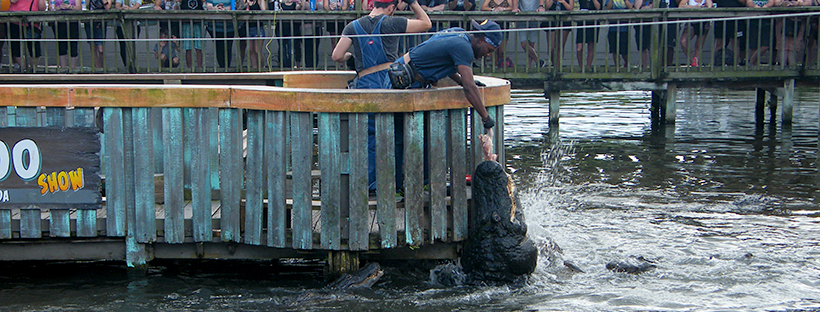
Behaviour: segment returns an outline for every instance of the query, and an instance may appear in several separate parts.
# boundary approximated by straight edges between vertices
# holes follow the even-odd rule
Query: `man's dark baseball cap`
[[[491,45],[495,47],[498,47],[503,39],[503,35],[500,27],[496,22],[489,20],[485,20],[480,23],[474,20],[473,19],[472,23],[473,29],[480,31],[485,36],[485,40]]]

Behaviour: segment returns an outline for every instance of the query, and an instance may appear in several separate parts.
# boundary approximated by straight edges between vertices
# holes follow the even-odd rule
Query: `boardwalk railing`
[[[486,12],[430,12],[434,30],[467,25],[469,20],[489,18],[500,22],[507,33],[504,54],[498,53],[484,62],[476,62],[477,72],[505,78],[622,79],[647,80],[737,76],[740,71],[747,76],[818,76],[817,23],[820,7],[797,7],[761,9],[740,8],[678,9],[648,9],[644,10],[498,13]],[[321,69],[326,70],[345,69],[344,64],[337,64],[330,59],[330,51],[345,24],[367,12],[244,11],[214,12],[155,11],[149,9],[128,11],[7,13],[0,17],[0,37],[4,36],[8,42],[20,42],[27,29],[26,22],[40,23],[43,34],[43,56],[32,71],[43,73],[69,72],[144,73],[171,72],[258,72]],[[160,40],[160,32],[177,38],[177,45],[192,44],[190,67],[186,50],[179,49],[179,67],[165,66],[154,55],[154,47]],[[705,36],[698,67],[689,66],[695,53],[695,38],[683,38],[683,29],[696,24],[705,27]],[[586,44],[578,53],[574,45],[576,35],[585,31],[597,31],[592,64],[586,62]],[[520,44],[525,26],[534,27],[538,36],[534,46],[539,58],[531,62]],[[58,42],[80,42],[76,65],[70,69],[68,58],[61,63],[57,46]],[[715,57],[715,37],[721,37],[736,56],[729,62],[716,62]],[[611,31],[616,41],[626,40],[629,51],[621,58],[609,54],[608,37]],[[406,35],[401,44],[403,52],[431,35]],[[92,57],[92,40],[104,43],[103,62],[97,64]],[[107,30],[105,39],[88,39],[89,35],[84,29],[102,25]],[[6,54],[0,72],[22,72]],[[568,35],[567,44],[548,43],[549,33]],[[202,41],[189,38],[187,29],[201,30]],[[198,63],[197,44],[202,44],[203,64]],[[250,57],[251,46],[255,46],[260,56]],[[255,29],[258,37],[248,38],[248,29]],[[73,35],[63,35],[65,29],[79,31]],[[794,50],[789,38],[797,38]],[[752,54],[763,46],[759,57]],[[19,49],[29,49],[24,43]]]
[[[483,129],[458,86],[424,90],[386,90],[371,92],[342,89],[351,73],[292,72],[273,74],[253,74],[258,79],[279,79],[284,87],[245,86],[71,85],[9,85],[0,87],[5,106],[0,111],[0,140],[16,129],[33,133],[44,130],[78,128],[100,130],[102,149],[99,153],[104,181],[102,206],[46,208],[0,201],[0,260],[63,259],[116,259],[124,249],[129,264],[139,265],[154,258],[184,258],[183,244],[225,242],[307,251],[364,251],[462,241],[467,234],[469,189],[465,177],[481,158],[475,135]],[[495,148],[503,163],[503,105],[509,102],[510,83],[500,79],[480,77],[488,86],[480,91],[498,125]],[[368,117],[373,118],[377,191],[368,192]],[[404,156],[403,189],[397,202],[396,156]],[[83,253],[79,246],[122,240],[126,243]],[[227,256],[198,249],[194,256],[209,258]],[[50,242],[70,245],[35,252]],[[403,141],[403,151],[397,149],[396,139]],[[7,180],[21,179],[12,173]]]

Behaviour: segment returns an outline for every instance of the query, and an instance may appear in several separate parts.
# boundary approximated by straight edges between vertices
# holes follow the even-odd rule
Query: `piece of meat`
[[[488,129],[486,134],[481,134],[478,136],[480,140],[484,156],[484,160],[497,161],[498,155],[493,153],[493,141],[494,133],[492,129]]]

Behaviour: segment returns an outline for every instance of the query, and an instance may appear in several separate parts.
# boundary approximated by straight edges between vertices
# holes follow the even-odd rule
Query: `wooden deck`
[[[470,194],[465,177],[482,155],[475,136],[483,129],[480,120],[475,120],[459,86],[429,90],[385,91],[376,93],[329,88],[349,77],[350,73],[301,73],[256,76],[258,80],[278,79],[286,87],[194,85],[0,85],[0,96],[8,100],[0,117],[0,140],[9,130],[26,125],[25,131],[83,126],[101,130],[99,158],[103,179],[103,202],[98,208],[51,208],[0,202],[0,260],[62,259],[66,260],[117,259],[125,247],[124,259],[132,266],[140,266],[155,258],[192,257],[205,258],[318,255],[334,252],[362,252],[374,257],[454,257],[458,243],[466,237]],[[503,159],[503,104],[509,103],[509,82],[484,76],[483,96],[489,112],[499,123],[495,152]],[[405,173],[404,199],[397,203],[394,175],[394,114],[403,114]],[[377,192],[367,192],[367,130],[368,110],[374,115],[377,152]],[[70,253],[62,252],[75,244],[86,244]],[[306,88],[311,83],[322,83],[324,89]]]

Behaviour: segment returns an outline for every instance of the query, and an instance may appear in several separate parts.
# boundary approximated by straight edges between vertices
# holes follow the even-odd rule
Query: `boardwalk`
[[[560,92],[578,90],[655,90],[657,118],[674,123],[674,109],[669,90],[680,88],[722,88],[761,89],[765,92],[759,102],[773,102],[765,97],[783,99],[785,123],[790,121],[790,95],[792,86],[816,86],[820,75],[817,22],[820,11],[816,6],[786,8],[647,9],[622,11],[520,12],[432,12],[430,16],[434,24],[433,30],[468,25],[468,20],[489,18],[499,22],[506,30],[505,54],[474,62],[476,73],[510,80],[517,87],[544,88],[545,96],[552,99],[551,122],[558,122]],[[0,25],[25,20],[34,21],[75,20],[85,24],[95,21],[107,21],[108,31],[105,48],[105,66],[97,68],[92,65],[87,39],[82,38],[77,68],[60,68],[56,54],[53,28],[45,27],[45,54],[39,65],[27,71],[45,75],[64,72],[121,74],[131,72],[146,74],[182,73],[231,73],[300,70],[346,70],[344,64],[334,63],[330,58],[330,51],[343,25],[365,12],[202,12],[154,11],[147,7],[137,11],[79,12],[68,14],[46,12],[27,14],[14,13],[0,16]],[[176,68],[162,68],[153,55],[153,47],[158,42],[160,28],[179,29],[182,24],[203,27],[205,34],[218,24],[232,24],[238,28],[255,26],[267,29],[259,64],[252,65],[239,47],[244,37],[225,38],[235,43],[232,51],[226,51],[233,61],[229,67],[216,66],[215,39],[205,36],[204,68],[188,68],[182,52],[183,65]],[[699,66],[691,66],[695,44],[682,45],[683,29],[693,23],[711,25],[700,52]],[[34,83],[51,83],[69,80],[85,83],[89,77],[47,77],[40,75],[16,75],[21,69],[7,65],[0,70],[11,75],[0,77],[0,81],[16,83],[22,80]],[[578,63],[574,37],[583,30],[598,30],[592,63]],[[527,55],[518,43],[522,37],[520,23],[538,22],[538,38],[534,45],[539,57],[538,62],[528,62]],[[628,48],[623,61],[608,53],[608,33],[619,28],[626,30],[615,37],[628,41]],[[185,83],[185,75],[178,80],[155,75],[147,78],[126,75],[109,77],[99,83],[112,79],[123,82]],[[548,49],[547,32],[568,32],[568,43],[556,51]],[[715,60],[717,37],[725,37],[726,49],[736,54],[730,61],[720,63]],[[301,27],[314,24],[317,30],[313,36],[283,36],[282,29]],[[784,54],[787,34],[797,33],[804,49]],[[274,81],[240,80],[226,74],[220,83],[273,85]],[[429,34],[406,35],[400,49],[407,49],[427,37]],[[116,36],[116,21],[124,23],[125,40]],[[10,64],[7,51],[0,63]],[[579,53],[586,55],[588,49],[584,45]],[[644,52],[638,48],[646,44]]]
[[[510,57],[510,63],[500,64],[496,58],[476,65],[479,72],[508,79],[617,79],[638,80],[758,77],[817,77],[820,69],[816,61],[820,52],[813,46],[819,35],[812,28],[820,11],[814,7],[760,9],[740,8],[697,9],[656,9],[621,11],[523,12],[519,13],[457,12],[430,12],[434,25],[433,30],[466,25],[469,20],[490,18],[502,24],[508,33],[504,58]],[[105,67],[95,68],[91,61],[88,41],[81,30],[78,66],[73,72],[128,73],[126,63],[134,65],[134,71],[141,73],[184,72],[263,72],[283,70],[345,70],[343,64],[336,64],[330,58],[330,51],[340,28],[349,21],[359,16],[363,12],[207,12],[197,13],[145,10],[104,12],[75,12],[68,14],[51,12],[6,14],[0,17],[0,25],[23,20],[34,21],[75,20],[84,24],[94,21],[106,21]],[[185,66],[184,50],[182,66],[175,68],[162,68],[152,53],[161,28],[175,29],[186,23],[200,26],[205,30],[204,67],[191,69]],[[230,66],[219,68],[215,61],[214,40],[206,34],[217,24],[234,24],[241,28],[251,26],[266,28],[268,37],[263,38],[263,51],[258,68],[252,68],[248,57],[239,53],[242,36],[224,39],[237,43],[229,53],[233,61]],[[692,43],[684,50],[680,40],[682,29],[694,22],[701,22],[713,25],[729,23],[739,30],[733,47],[738,57],[726,66],[716,66],[713,58],[715,31],[708,31],[702,50],[699,68],[689,66],[694,49]],[[795,64],[777,64],[774,53],[782,42],[778,39],[756,64],[746,63],[757,42],[770,38],[781,38],[792,31],[779,26],[787,17],[809,28],[801,32],[808,53],[798,55]],[[530,22],[562,22],[563,27],[541,24],[535,48],[543,64],[527,65],[526,54],[518,43],[522,32],[515,23]],[[585,30],[598,30],[592,66],[577,63],[574,41],[576,33]],[[622,36],[630,43],[625,63],[619,62],[618,67],[608,51],[607,32],[616,28],[616,22],[628,29]],[[54,39],[55,28],[48,26],[43,30],[45,54],[35,72],[57,73],[59,64]],[[547,31],[569,31],[569,42],[559,51],[550,51],[547,44]],[[314,24],[322,31],[311,36],[284,37],[280,30],[284,27],[299,27],[306,24]],[[645,32],[649,38],[649,58],[639,52],[636,36]],[[406,49],[430,35],[406,35],[401,49]],[[125,38],[118,38],[115,21],[122,21],[129,26],[123,27]],[[6,44],[1,64],[11,64]],[[19,68],[5,66],[0,72],[20,72]],[[299,42],[290,46],[297,51],[282,49],[290,41]],[[315,62],[305,54],[310,50],[315,51]],[[734,38],[732,34],[720,34],[721,37]],[[672,52],[668,61],[664,56],[668,52]],[[561,64],[552,64],[552,59],[558,60]],[[553,58],[554,53],[560,54],[560,58]]]

